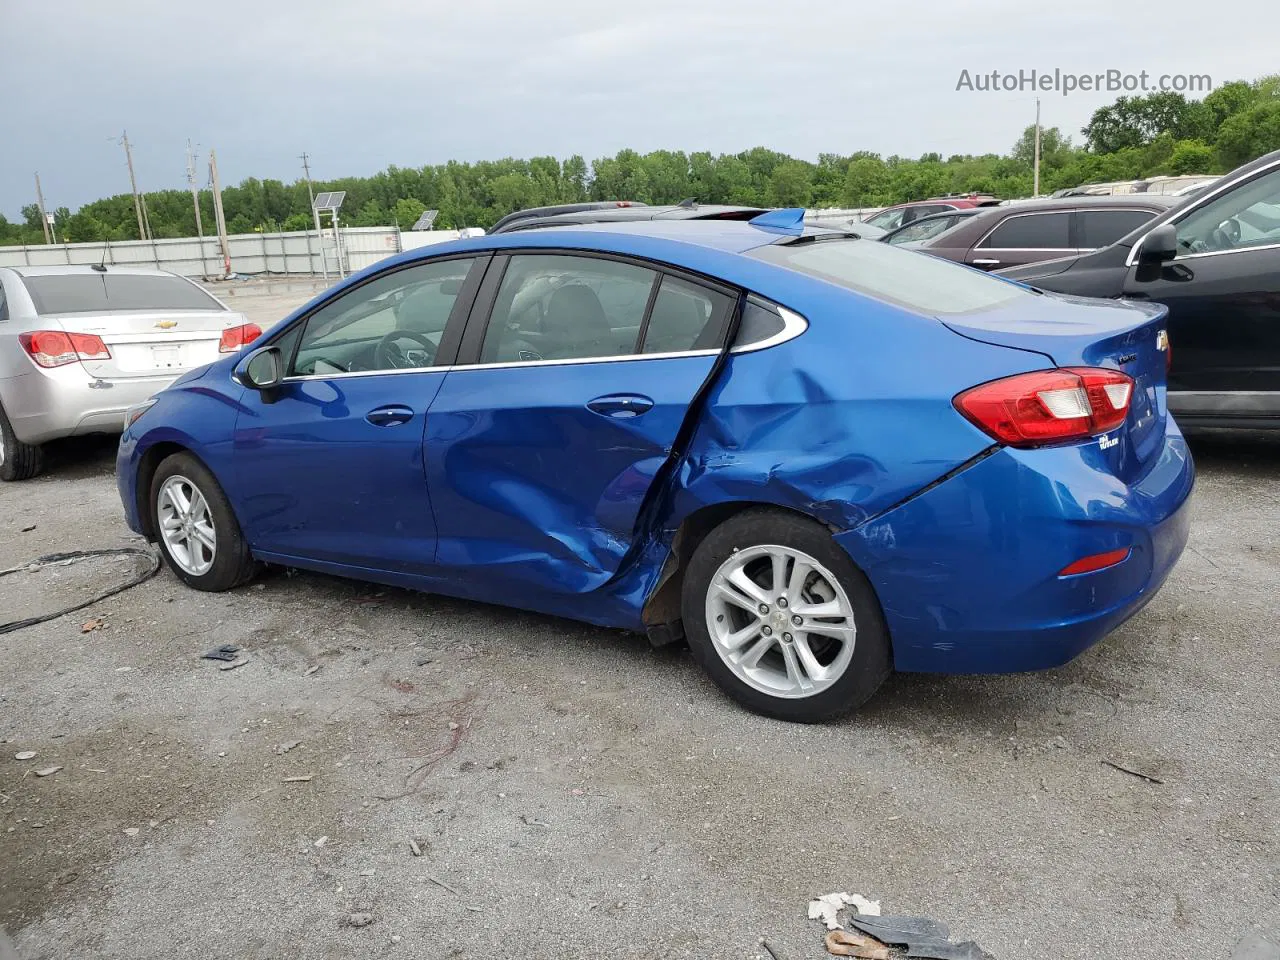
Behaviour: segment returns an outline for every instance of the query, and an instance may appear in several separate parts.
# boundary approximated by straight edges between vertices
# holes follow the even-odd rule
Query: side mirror
[[[247,387],[263,392],[271,391],[283,382],[283,361],[280,349],[275,346],[266,346],[248,353],[235,367],[235,377]]]
[[[1165,223],[1151,230],[1142,240],[1138,258],[1138,262],[1151,264],[1173,260],[1177,254],[1177,238],[1176,227],[1171,223]]]

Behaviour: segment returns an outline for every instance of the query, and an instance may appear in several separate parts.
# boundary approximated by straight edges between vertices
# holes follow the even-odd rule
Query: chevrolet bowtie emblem
[[[156,321],[155,326],[161,329],[170,329],[177,326],[177,320],[164,319]]]

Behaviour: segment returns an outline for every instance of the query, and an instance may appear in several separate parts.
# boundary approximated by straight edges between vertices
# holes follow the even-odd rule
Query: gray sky
[[[128,128],[141,188],[184,187],[185,140],[217,148],[223,185],[251,176],[291,181],[301,176],[298,154],[309,151],[317,178],[372,174],[385,166],[580,153],[589,161],[627,147],[733,152],[759,144],[807,159],[862,149],[891,154],[1006,152],[1034,115],[1033,92],[956,92],[960,72],[1052,70],[1210,74],[1215,84],[1276,71],[1277,8],[1271,0],[1163,0],[1158,4],[1123,4],[1110,0],[1039,4],[1018,0],[871,2],[867,0],[643,0],[621,4],[573,0],[216,0],[0,0],[5,42],[0,64],[4,130],[0,152],[0,211],[12,219],[34,198],[33,171],[41,173],[47,205],[70,207],[129,188],[123,153],[113,139]],[[1118,93],[1042,93],[1042,121],[1075,137],[1094,109]]]

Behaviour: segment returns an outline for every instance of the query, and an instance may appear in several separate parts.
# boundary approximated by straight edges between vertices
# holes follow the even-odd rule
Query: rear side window
[[[734,342],[734,347],[741,347],[763,342],[783,332],[785,325],[783,319],[776,309],[751,297],[745,306]]]
[[[1127,210],[1082,210],[1077,212],[1080,235],[1079,244],[1080,248],[1093,249],[1108,246],[1148,222],[1155,214],[1149,211]]]
[[[1068,211],[1011,216],[1000,224],[989,236],[979,243],[978,247],[998,249],[1069,249],[1069,215]]]
[[[148,275],[111,273],[109,269],[106,273],[33,275],[21,277],[40,315],[54,315],[109,311],[223,310],[224,306],[193,283],[176,276],[163,274]]]
[[[8,320],[8,310],[6,297],[2,280],[0,280],[0,322]]]
[[[988,309],[1035,295],[1019,285],[980,273],[950,261],[906,250],[875,241],[855,240],[824,240],[797,243],[773,244],[751,250],[748,255],[846,288],[853,291],[928,315],[953,315]]]
[[[732,301],[726,296],[672,276],[664,276],[650,315],[645,334],[642,352],[647,354],[680,352],[704,349],[714,349],[719,346]]]

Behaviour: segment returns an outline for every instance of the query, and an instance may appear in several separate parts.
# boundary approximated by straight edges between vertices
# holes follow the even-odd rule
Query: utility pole
[[[1036,106],[1035,121],[1034,156],[1034,170],[1033,197],[1038,197],[1040,193],[1040,166],[1041,144],[1040,103],[1040,98],[1036,97],[1035,102]]]
[[[39,212],[46,245],[51,244],[51,233],[42,192],[41,184],[38,172],[35,175],[35,182]]]
[[[223,256],[224,276],[229,276],[231,272],[228,237],[216,161],[216,151],[211,148],[209,162],[210,175],[213,191],[213,204],[221,251]]]
[[[328,282],[327,260],[324,250],[324,243],[319,214],[315,207],[314,191],[309,169],[309,156],[305,151],[300,157],[304,170],[304,175],[307,182],[310,206],[312,211],[318,243],[320,247],[322,271],[323,279]],[[313,269],[313,265],[309,263],[308,270]]]
[[[142,202],[137,186],[131,153],[131,147],[127,137],[127,131],[123,131],[121,140],[126,154],[128,170],[130,178],[140,240],[149,240],[149,235],[144,225],[144,210]]]
[[[202,219],[200,206],[199,193],[196,181],[196,156],[189,138],[187,146],[187,177],[193,200],[196,231],[200,253],[202,275],[208,276],[205,266],[203,240]]]

